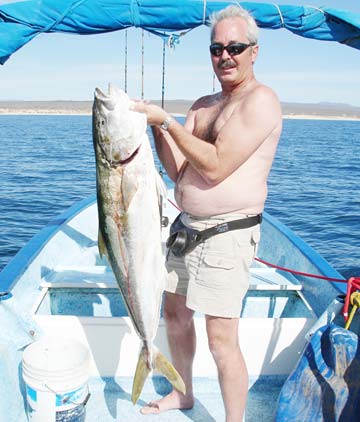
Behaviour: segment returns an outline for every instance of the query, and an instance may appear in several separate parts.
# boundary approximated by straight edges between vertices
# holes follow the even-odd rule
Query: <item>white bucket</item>
[[[85,405],[89,396],[88,383],[88,369],[90,356],[87,348],[81,343],[73,339],[45,338],[30,345],[24,350],[22,359],[23,375],[26,386],[27,412],[29,421],[36,422],[85,422]]]

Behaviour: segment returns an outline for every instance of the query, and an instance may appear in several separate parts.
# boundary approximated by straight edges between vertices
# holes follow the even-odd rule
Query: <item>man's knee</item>
[[[186,307],[186,297],[179,295],[175,294],[167,293],[165,299],[163,311],[163,315],[167,325],[171,325],[173,328],[178,327],[182,328],[188,326],[192,323],[193,317],[193,311]]]
[[[208,343],[209,349],[213,356],[215,361],[219,362],[225,360],[229,357],[229,354],[235,353],[239,350],[239,346],[237,332],[237,324],[223,319],[216,320],[218,319],[211,317],[207,317],[207,325]]]
[[[227,358],[227,357],[229,353],[229,345],[224,336],[220,335],[213,334],[208,336],[208,346],[211,353],[213,357],[216,362],[222,361]]]

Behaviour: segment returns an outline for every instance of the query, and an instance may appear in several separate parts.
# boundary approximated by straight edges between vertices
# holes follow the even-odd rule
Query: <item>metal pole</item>
[[[127,29],[125,29],[125,73],[124,77],[125,77],[124,85],[124,89],[127,94],[127,52],[128,36]]]
[[[144,31],[142,28],[142,75],[142,84],[141,99],[144,99]]]
[[[163,44],[163,60],[162,77],[162,96],[161,105],[163,109],[164,107],[165,87],[165,62],[166,56],[165,52],[166,42],[164,37]]]

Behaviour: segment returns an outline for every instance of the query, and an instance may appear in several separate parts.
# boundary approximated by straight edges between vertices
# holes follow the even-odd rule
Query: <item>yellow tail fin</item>
[[[184,383],[180,375],[177,371],[164,355],[155,347],[153,349],[152,368],[156,370],[166,377],[176,390],[177,390],[184,394],[186,393],[186,388]],[[132,394],[132,401],[134,405],[137,401],[143,388],[145,381],[151,370],[148,366],[147,361],[148,351],[144,348],[142,348],[139,357],[133,383]]]
[[[144,385],[146,379],[151,370],[148,366],[147,361],[147,353],[144,347],[142,349],[139,356],[137,365],[133,382],[132,393],[131,399],[133,404],[137,404],[136,403],[140,395]]]

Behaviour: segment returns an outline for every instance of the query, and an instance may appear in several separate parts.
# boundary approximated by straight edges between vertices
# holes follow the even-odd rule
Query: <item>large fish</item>
[[[98,214],[99,220],[99,234],[98,241],[100,256],[106,255],[115,276],[134,327],[143,344],[140,352],[132,389],[132,402],[136,403],[142,390],[145,381],[150,371],[154,369],[166,376],[176,389],[185,393],[185,386],[181,377],[172,365],[153,343],[158,327],[165,276],[165,271],[161,245],[161,226],[159,208],[160,191],[166,189],[155,167],[149,139],[146,133],[147,123],[145,114],[131,111],[131,102],[127,94],[113,85],[109,85],[108,95],[96,87],[93,108],[93,136],[96,161]]]

